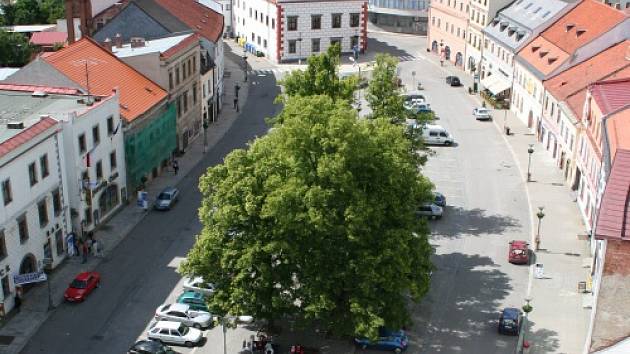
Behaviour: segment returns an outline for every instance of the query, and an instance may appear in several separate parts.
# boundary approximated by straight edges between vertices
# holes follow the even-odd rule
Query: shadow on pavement
[[[501,302],[512,289],[509,278],[489,257],[453,253],[434,256],[433,261],[437,269],[433,274],[431,288],[426,297],[418,305],[412,305],[412,318],[415,326],[409,330],[410,344],[409,353],[509,353],[508,348],[513,349],[516,344],[517,338],[501,336],[497,333],[497,323]]]
[[[485,210],[481,209],[465,209],[460,207],[450,206],[446,206],[442,219],[438,222],[432,224],[432,238],[438,238],[442,237],[449,238],[458,238],[466,235],[479,236],[486,234],[500,235],[512,228],[518,228],[522,226],[516,218],[506,215],[500,215],[496,214],[492,215],[487,214]]]
[[[554,331],[546,329],[539,329],[531,332],[531,328],[535,327],[535,322],[529,321],[528,329],[530,327],[530,332],[526,334],[526,339],[529,343],[530,347],[529,352],[532,353],[550,353],[555,352],[559,348],[559,344],[558,333]]]

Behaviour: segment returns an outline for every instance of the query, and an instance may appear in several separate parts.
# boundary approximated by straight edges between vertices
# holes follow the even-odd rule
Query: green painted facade
[[[159,169],[162,163],[169,160],[173,151],[176,149],[177,138],[176,133],[176,110],[174,104],[168,104],[165,110],[161,111],[145,125],[133,132],[126,133],[124,138],[127,168],[127,185],[130,191],[135,191],[142,183],[142,176],[150,176],[154,168]]]

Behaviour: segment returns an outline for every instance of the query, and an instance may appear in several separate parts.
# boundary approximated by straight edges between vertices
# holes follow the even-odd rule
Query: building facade
[[[429,16],[428,47],[427,50],[441,57],[441,60],[448,61],[461,68],[463,67],[466,56],[466,42],[470,7],[469,0],[435,0],[430,3]]]
[[[466,44],[466,58],[465,69],[471,73],[480,66],[484,44],[484,40],[483,31],[486,26],[496,15],[499,10],[510,4],[514,0],[469,0],[470,8],[468,14],[469,18],[467,31]],[[463,59],[456,58],[455,64],[460,67],[464,66]]]
[[[369,22],[382,29],[393,32],[423,35],[427,35],[429,0],[369,0],[368,5]]]
[[[235,18],[234,26],[236,34],[249,52],[263,54],[273,62],[297,61],[326,51],[328,47],[334,44],[338,44],[343,52],[363,51],[367,49],[367,2],[360,0],[328,1],[314,0],[279,0],[275,1],[265,0],[235,0],[233,10]]]

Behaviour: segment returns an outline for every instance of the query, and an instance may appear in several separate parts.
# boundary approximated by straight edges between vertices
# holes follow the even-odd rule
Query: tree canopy
[[[64,0],[17,0],[13,3],[5,3],[1,5],[2,13],[3,14],[0,18],[0,22],[4,25],[27,25],[32,24],[55,23],[57,19],[64,18]]]
[[[403,105],[404,101],[398,83],[397,68],[398,62],[396,58],[386,54],[377,54],[374,67],[372,74],[372,78],[369,83],[366,98],[372,111],[372,117],[388,119],[394,122],[402,122],[409,116]]]
[[[290,73],[283,79],[281,83],[284,87],[284,94],[287,96],[296,96],[327,95],[334,100],[338,99],[351,100],[358,84],[358,78],[351,76],[344,78],[340,78],[339,74],[340,54],[340,49],[338,45],[334,45],[329,47],[326,53],[310,56],[306,70],[295,70]]]
[[[20,33],[11,33],[0,29],[0,66],[16,67],[20,67],[24,65],[29,61],[33,51],[32,47],[26,37]]]
[[[203,198],[199,213],[203,228],[181,269],[183,273],[201,275],[215,284],[216,290],[210,304],[217,313],[244,314],[271,321],[286,316],[302,319],[304,324],[316,323],[337,334],[375,336],[378,327],[385,325],[395,328],[409,323],[407,295],[418,301],[428,291],[431,248],[428,242],[426,224],[414,215],[418,204],[431,199],[431,183],[419,174],[417,157],[401,127],[380,119],[362,121],[347,100],[335,100],[327,95],[299,95],[287,99],[275,129],[265,137],[255,140],[247,150],[235,150],[226,157],[223,163],[209,169],[199,182]]]

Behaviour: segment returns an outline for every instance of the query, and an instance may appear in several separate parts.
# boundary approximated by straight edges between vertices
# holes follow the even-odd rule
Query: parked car
[[[434,192],[434,199],[433,203],[438,206],[442,207],[442,208],[446,206],[446,198],[442,193],[438,192]]]
[[[525,241],[518,240],[514,240],[509,242],[508,261],[514,264],[529,264],[529,244]]]
[[[520,329],[521,311],[516,308],[504,308],[500,315],[498,329],[499,334],[514,335],[518,335]]]
[[[159,321],[152,324],[147,334],[148,338],[160,341],[159,342],[176,344],[191,347],[201,342],[203,338],[203,335],[201,330],[195,328],[191,328],[179,322],[167,321]]]
[[[175,304],[166,304],[157,308],[155,315],[155,320],[162,320],[180,322],[186,325],[200,329],[201,328],[210,328],[212,325],[212,315],[208,312],[204,311],[192,310],[189,305],[177,303]]]
[[[426,102],[426,97],[423,95],[415,91],[413,91],[403,94],[404,100],[404,102],[417,101]]]
[[[457,87],[462,85],[459,78],[456,76],[447,76],[446,79],[446,83],[451,86],[453,87]]]
[[[440,219],[442,216],[443,212],[443,208],[434,204],[435,203],[427,203],[418,207],[418,210],[416,211],[416,215],[420,217],[426,217],[432,219]]]
[[[425,144],[432,145],[450,145],[454,143],[454,140],[450,133],[444,128],[442,126],[438,125],[425,124],[422,128],[422,137]]]
[[[432,110],[429,103],[423,101],[415,100],[410,100],[412,101],[407,101],[403,103],[404,108],[415,113],[425,113],[432,112]]]
[[[202,277],[190,277],[185,280],[183,287],[185,290],[189,290],[201,293],[207,296],[214,294],[214,284],[207,282],[206,283]]]
[[[159,210],[170,210],[178,200],[179,196],[179,192],[177,188],[173,187],[168,187],[161,191],[156,200],[154,204],[154,209]]]
[[[127,352],[129,354],[177,354],[170,347],[163,344],[158,341],[152,340],[140,340],[135,343]]]
[[[77,302],[84,301],[87,296],[96,288],[100,286],[100,274],[96,272],[82,272],[76,276],[64,293],[64,300],[71,302]]]
[[[382,329],[379,332],[379,338],[375,341],[371,341],[366,338],[355,338],[354,341],[357,346],[363,349],[374,349],[388,351],[392,351],[396,353],[401,353],[407,349],[408,345],[408,339],[404,331],[393,331]]]
[[[491,114],[489,109],[485,108],[481,107],[483,108],[474,108],[473,111],[473,116],[474,116],[476,120],[491,120],[492,118]]]
[[[177,303],[189,305],[190,309],[197,311],[204,311],[209,312],[209,310],[206,303],[206,299],[204,295],[200,293],[194,291],[185,291],[177,298]]]

